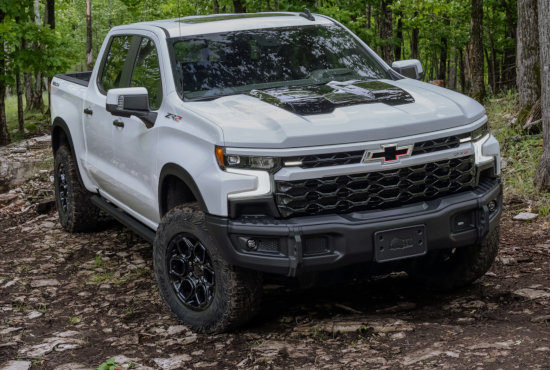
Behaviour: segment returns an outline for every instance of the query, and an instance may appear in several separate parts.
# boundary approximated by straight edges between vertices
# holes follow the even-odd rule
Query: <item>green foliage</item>
[[[98,366],[97,370],[114,370],[120,368],[120,365],[116,363],[115,359],[114,358],[110,358]]]

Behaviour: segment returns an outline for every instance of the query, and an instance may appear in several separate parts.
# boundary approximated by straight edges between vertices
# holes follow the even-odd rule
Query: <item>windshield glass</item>
[[[310,26],[238,31],[185,37],[174,40],[173,44],[176,85],[182,95],[189,99],[201,99],[248,92],[254,90],[288,86],[322,84],[334,81],[365,80],[387,78],[387,72],[363,46],[347,31],[336,25],[324,26]]]

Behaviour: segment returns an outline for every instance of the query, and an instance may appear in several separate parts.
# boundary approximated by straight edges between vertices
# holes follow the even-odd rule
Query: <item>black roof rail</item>
[[[315,20],[314,16],[313,16],[308,8],[304,8],[304,12],[300,13],[299,15],[311,21],[315,21]]]

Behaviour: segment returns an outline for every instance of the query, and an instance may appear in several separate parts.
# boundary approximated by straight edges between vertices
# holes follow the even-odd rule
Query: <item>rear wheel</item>
[[[435,290],[444,291],[462,287],[470,284],[485,274],[489,269],[494,261],[498,251],[499,239],[499,225],[496,228],[489,232],[483,241],[477,244],[465,247],[430,251],[426,256],[415,260],[411,262],[408,273],[411,278],[424,287]]]
[[[154,245],[154,267],[161,297],[178,319],[183,323],[198,332],[209,333],[225,331],[236,327],[251,319],[257,312],[261,300],[262,288],[261,274],[233,267],[227,264],[219,252],[216,242],[210,235],[206,227],[204,213],[194,206],[177,206],[167,213],[159,225]]]
[[[64,230],[71,232],[91,231],[95,229],[100,219],[100,211],[91,201],[91,195],[81,183],[78,177],[78,168],[69,148],[65,146],[61,146],[56,152],[54,160],[54,182],[56,202],[60,223]]]

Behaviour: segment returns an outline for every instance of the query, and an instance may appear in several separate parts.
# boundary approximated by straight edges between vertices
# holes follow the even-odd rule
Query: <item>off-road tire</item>
[[[430,252],[425,256],[412,261],[407,272],[412,279],[423,287],[431,290],[442,291],[447,291],[463,287],[468,285],[484,275],[489,269],[494,261],[498,251],[499,241],[499,226],[489,232],[482,242],[471,246],[463,247],[452,250],[435,250]]]
[[[87,191],[81,182],[78,176],[78,168],[69,148],[65,146],[61,146],[56,152],[54,160],[54,181],[56,205],[58,211],[60,223],[64,230],[71,232],[82,232],[95,230],[100,219],[100,211],[91,201],[91,193]],[[61,184],[60,171],[64,172],[65,184]],[[60,189],[62,193],[64,188],[65,194],[65,203],[60,195]]]
[[[259,273],[230,266],[220,254],[218,245],[207,230],[204,214],[196,204],[178,206],[169,211],[162,219],[157,231],[153,249],[154,270],[160,293],[163,300],[178,320],[195,331],[201,333],[219,333],[235,328],[245,323],[255,316],[259,308],[262,294],[262,277]],[[171,241],[179,235],[190,235],[203,245],[209,255],[215,274],[215,281],[211,303],[205,308],[199,311],[191,309],[179,298],[173,285],[168,268],[169,253],[168,249]]]

